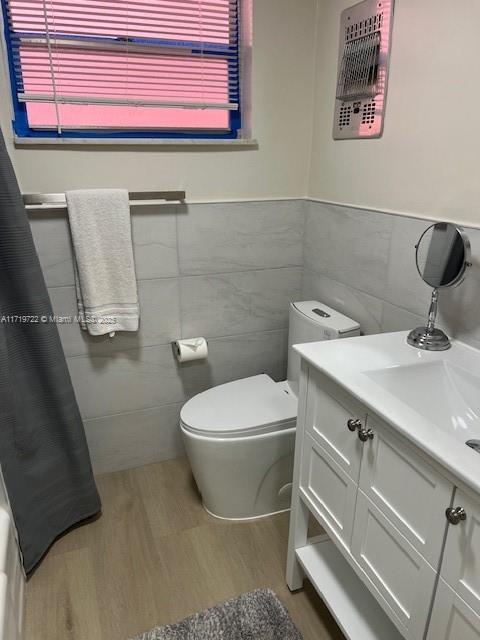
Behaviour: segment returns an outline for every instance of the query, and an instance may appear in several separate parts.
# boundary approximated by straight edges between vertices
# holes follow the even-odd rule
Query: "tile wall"
[[[276,381],[285,378],[287,349],[288,303],[296,299],[318,299],[357,320],[366,334],[410,329],[425,322],[431,290],[421,281],[415,267],[415,243],[430,222],[422,220],[301,200],[220,204],[168,205],[133,209],[132,218],[135,257],[141,308],[141,327],[139,333],[97,338],[90,337],[75,324],[58,325],[76,394],[84,421],[95,471],[100,473],[127,468],[182,455],[182,445],[178,428],[180,407],[189,397],[213,385],[267,371]],[[55,312],[62,317],[76,314],[71,251],[66,216],[62,211],[31,214],[32,229]],[[441,293],[439,323],[448,333],[480,348],[480,230],[466,229],[472,244],[472,266],[463,285]],[[171,340],[201,335],[209,340],[209,360],[179,366],[171,353]]]
[[[211,386],[245,376],[266,372],[278,380],[285,377],[288,316],[288,302],[301,296],[304,204],[301,200],[226,204],[170,205],[137,208],[132,211],[134,247],[141,311],[141,327],[139,333],[91,338],[75,324],[58,324],[73,383],[83,418],[95,471],[101,473],[145,464],[181,454],[182,446],[179,434],[179,411],[183,402],[193,395]],[[65,212],[31,213],[31,226],[55,313],[60,316],[76,315],[76,308],[71,249]],[[180,337],[194,337],[201,335],[210,340],[208,361],[178,365],[172,354],[170,342]]]
[[[429,221],[307,201],[305,219],[303,297],[321,300],[358,321],[365,334],[406,330],[425,324],[432,290],[420,278],[415,265],[415,245],[423,231],[433,223]],[[472,245],[472,266],[467,272],[465,281],[457,287],[440,292],[439,325],[449,334],[480,348],[480,229],[466,230]]]

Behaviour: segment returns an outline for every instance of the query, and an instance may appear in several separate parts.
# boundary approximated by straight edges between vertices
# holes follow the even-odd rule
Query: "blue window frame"
[[[175,127],[141,128],[116,128],[107,124],[97,128],[87,126],[51,127],[36,128],[29,121],[28,105],[32,103],[25,99],[24,69],[22,65],[21,47],[27,42],[39,41],[48,34],[48,26],[43,33],[37,29],[33,31],[19,29],[12,17],[12,7],[16,0],[0,0],[2,5],[5,38],[7,50],[14,113],[13,126],[15,135],[19,138],[30,138],[53,139],[57,138],[76,139],[166,139],[235,139],[239,137],[241,129],[240,68],[240,0],[223,0],[229,7],[230,16],[229,31],[229,43],[209,42],[207,37],[203,40],[181,40],[170,38],[140,37],[133,35],[125,39],[112,35],[97,35],[90,33],[75,33],[57,30],[55,34],[55,42],[68,41],[70,46],[77,44],[81,48],[83,44],[94,51],[96,46],[124,46],[127,41],[130,48],[141,47],[143,51],[158,51],[159,47],[167,49],[174,56],[177,50],[180,56],[187,50],[191,56],[200,57],[205,60],[212,59],[222,59],[228,67],[228,126],[221,129],[208,129],[199,127],[184,129]],[[32,0],[31,5],[45,6],[42,0]],[[166,0],[167,4],[176,4],[179,0]],[[202,4],[203,0],[186,0]],[[54,6],[54,0],[50,0],[49,4]],[[75,6],[75,0],[71,0],[71,5]],[[67,100],[61,104],[69,104]]]

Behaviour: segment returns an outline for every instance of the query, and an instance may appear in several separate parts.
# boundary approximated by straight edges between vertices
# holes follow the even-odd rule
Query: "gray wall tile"
[[[85,421],[84,425],[91,456],[93,468],[96,474],[105,473],[144,465],[162,460],[181,456],[184,452],[179,423],[180,403],[136,412],[119,414]]]
[[[267,372],[277,380],[285,376],[287,330],[279,330],[213,339],[209,341],[209,356],[207,360],[180,365],[174,358],[170,345],[161,345],[114,353],[107,356],[84,356],[68,357],[67,361],[82,415],[86,419],[180,402],[211,386],[258,373]]]
[[[399,216],[395,220],[391,246],[388,283],[385,299],[397,307],[405,310],[421,318],[421,324],[425,325],[431,296],[432,288],[422,281],[416,269],[415,254],[415,246],[420,236],[432,222]],[[468,341],[480,341],[480,295],[480,231],[476,229],[465,229],[472,246],[472,268],[468,269],[463,283],[456,287],[442,290],[439,296],[439,313],[437,323],[451,336]]]
[[[302,271],[300,267],[279,269],[230,273],[217,275],[182,277],[181,282],[181,300],[183,333],[187,336],[203,335],[207,337],[226,336],[241,333],[270,330],[288,327],[288,304],[300,296]]]
[[[359,211],[342,207],[311,202],[307,208],[305,226],[304,264],[307,269],[327,276],[337,281],[380,298],[384,296],[386,286],[390,239],[393,223],[393,216]]]
[[[209,356],[207,360],[188,363],[179,366],[181,373],[185,396],[189,397],[212,386],[238,379],[267,372],[275,381],[285,380],[288,339],[287,329],[274,331],[231,336],[209,340]]]
[[[362,334],[372,334],[379,333],[381,329],[382,301],[370,295],[347,286],[323,275],[304,269],[302,299],[318,300],[360,323]]]
[[[247,334],[214,339],[208,344],[212,362],[212,381],[214,385],[229,381],[262,373],[266,373],[277,381],[284,380],[286,376],[287,353],[288,343],[288,331],[284,330]]]
[[[383,309],[381,327],[381,332],[387,332],[408,331],[420,326],[425,326],[426,317],[414,314],[409,311],[386,302],[383,302]]]
[[[431,223],[424,220],[395,216],[393,226],[388,271],[388,282],[384,298],[396,306],[401,307],[415,314],[425,315],[428,308],[431,295],[431,288],[423,282],[416,268],[416,252],[415,247],[420,236]]]
[[[180,336],[181,330],[180,324],[179,283],[178,279],[168,279],[146,280],[137,282],[141,313],[139,331],[134,333],[118,332],[113,339],[107,335],[103,336],[92,336],[81,329],[77,322],[70,324],[59,324],[58,327],[65,353],[70,356],[90,354],[94,356],[109,354],[116,351],[130,350],[141,347],[169,343]],[[77,317],[76,297],[74,287],[61,287],[49,289],[49,291],[55,315]]]
[[[184,400],[213,385],[264,372],[277,379],[285,378],[287,346],[288,302],[300,296],[305,204],[300,200],[283,202],[153,206],[132,208],[132,232],[141,311],[141,323],[139,333],[119,333],[113,338],[88,336],[76,323],[58,325],[81,412],[84,417],[95,469],[100,472],[151,462],[179,453],[176,428],[179,406]],[[55,312],[59,316],[77,315],[67,215],[63,211],[32,215],[31,226]],[[169,342],[174,339],[203,334],[210,338],[208,361],[179,366],[173,356]],[[179,244],[183,277],[179,277]],[[160,425],[156,441],[156,420]]]
[[[182,383],[170,345],[154,346],[119,352],[104,356],[81,356],[66,358],[69,368],[80,409],[84,418],[92,418],[180,402],[185,399]]]
[[[95,473],[103,473],[128,468],[182,455],[183,447],[180,436],[179,419],[180,403],[143,410],[123,413],[85,420],[85,428]],[[217,339],[210,342],[210,356],[208,361],[183,365],[183,373],[185,392],[191,395],[212,386],[250,375],[266,372],[278,380],[285,378],[285,365],[287,338],[287,331],[274,331],[265,333]],[[99,392],[103,395],[107,389],[100,384]]]
[[[176,224],[176,214],[181,215],[186,209],[185,205],[158,205],[156,206],[132,207],[132,234],[135,258],[136,275],[138,280],[178,276]],[[48,211],[30,216],[30,224],[37,251],[48,287],[74,285],[71,244],[67,216],[65,212]]]
[[[139,297],[141,309],[140,329],[138,335],[142,345],[147,345],[169,343],[179,337],[181,333],[180,302],[179,279],[160,279],[158,280],[145,280],[139,282]]]
[[[86,419],[86,430],[96,471],[107,471],[150,462],[181,452],[177,428],[178,409],[184,400],[213,385],[267,371],[276,381],[286,377],[288,302],[294,298],[318,299],[360,322],[363,332],[407,330],[424,322],[431,289],[422,283],[414,266],[414,245],[429,222],[309,202],[280,202],[151,207],[135,211],[132,220],[137,275],[142,317],[139,334],[119,334],[113,339],[87,337],[75,324],[59,327],[82,414]],[[60,315],[76,315],[69,233],[64,212],[32,216],[32,230],[55,310]],[[473,244],[473,265],[461,287],[441,293],[439,322],[449,333],[480,347],[480,230],[466,230]],[[168,343],[172,339],[202,334],[209,338],[209,360],[178,366]],[[303,252],[305,269],[301,290],[300,279]]]
[[[68,225],[65,212],[48,211],[34,214],[30,219],[30,224],[34,241],[47,286],[52,287],[56,286],[73,285],[74,279],[71,244]]]
[[[189,206],[188,215],[178,216],[178,230],[180,269],[184,275],[215,273],[302,265],[302,246],[304,211],[303,203],[298,201],[279,201],[274,202],[232,203],[210,204]]]
[[[305,266],[303,295],[316,297],[360,322],[365,332],[407,330],[426,323],[432,289],[422,281],[416,269],[415,246],[420,236],[431,223],[430,221],[320,204],[312,202],[307,207],[305,238]],[[465,281],[457,287],[440,291],[438,325],[450,335],[476,346],[480,343],[480,230],[466,229],[472,245],[472,268],[467,271]],[[379,273],[385,258],[377,250],[389,227],[391,232],[384,277]],[[373,292],[375,297],[362,300],[358,290]],[[368,254],[373,253],[374,261],[369,261]],[[379,301],[383,306],[379,317]],[[359,249],[349,251],[350,245]]]
[[[76,320],[78,313],[75,290],[74,285],[69,286],[49,288],[49,294],[54,314],[61,318],[73,318],[72,323],[59,321],[57,324],[60,337],[63,347],[66,356],[83,354],[88,352],[88,338],[81,329]]]
[[[169,277],[178,275],[177,243],[176,228],[176,214],[180,216],[186,211],[186,205],[157,205],[157,206],[132,207],[132,233],[134,248],[136,275],[138,280]]]

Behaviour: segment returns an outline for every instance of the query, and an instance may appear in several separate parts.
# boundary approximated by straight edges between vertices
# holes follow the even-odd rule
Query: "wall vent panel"
[[[340,40],[333,135],[334,139],[377,138],[382,135],[384,119],[393,16],[394,0],[365,0],[341,12]]]

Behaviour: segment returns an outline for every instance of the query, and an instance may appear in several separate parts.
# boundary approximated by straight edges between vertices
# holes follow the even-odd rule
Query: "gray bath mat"
[[[264,589],[245,594],[209,609],[193,615],[176,624],[155,628],[131,640],[302,640],[302,636],[293,623],[287,611],[274,592],[268,589]]]

